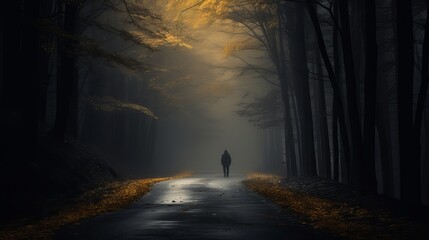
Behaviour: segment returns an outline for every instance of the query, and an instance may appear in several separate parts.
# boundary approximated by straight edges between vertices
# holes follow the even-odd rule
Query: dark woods
[[[243,104],[239,114],[250,118],[265,131],[265,159],[268,170],[279,170],[287,176],[320,176],[353,185],[364,193],[377,193],[401,199],[407,209],[412,210],[429,201],[428,179],[429,161],[429,118],[428,99],[429,21],[427,17],[429,1],[419,0],[334,0],[318,1],[240,0],[232,2],[226,17],[247,27],[251,35],[261,42],[275,67],[277,79],[268,95],[251,103]],[[171,101],[162,89],[150,86],[150,82],[132,78],[128,81],[109,80],[110,70],[101,64],[92,64],[95,58],[124,69],[147,71],[151,66],[136,60],[135,54],[123,52],[121,43],[127,42],[139,47],[146,52],[154,51],[153,46],[116,27],[100,23],[95,19],[105,10],[121,16],[134,28],[157,40],[166,37],[153,29],[164,30],[159,16],[129,1],[37,0],[4,1],[1,8],[0,116],[2,182],[31,175],[41,160],[33,158],[39,154],[41,142],[81,142],[94,149],[108,149],[111,158],[117,159],[122,168],[129,163],[150,166],[156,141],[158,115],[165,113]],[[101,45],[108,37],[91,39],[88,29],[97,34],[113,36],[116,40],[108,50]],[[100,77],[87,78],[91,71],[103,72]],[[139,22],[135,16],[138,12],[145,18]],[[9,188],[26,186],[18,184]]]
[[[126,34],[126,32],[98,22],[94,20],[104,12],[110,11],[128,19],[131,14],[124,9],[122,1],[114,4],[109,1],[58,0],[23,0],[2,3],[1,12],[0,52],[1,56],[0,100],[1,176],[1,185],[3,190],[6,209],[1,211],[4,218],[10,212],[15,215],[33,208],[49,208],[51,194],[74,194],[82,189],[80,185],[116,175],[112,170],[97,162],[88,162],[93,158],[80,149],[75,149],[75,144],[85,145],[92,151],[108,149],[111,159],[116,159],[122,166],[133,165],[127,169],[120,169],[132,176],[136,175],[138,171],[132,172],[133,167],[143,164],[150,165],[154,147],[157,126],[156,121],[157,117],[146,106],[152,107],[152,100],[158,96],[156,92],[147,93],[145,86],[139,86],[137,80],[126,83],[134,86],[135,91],[126,93],[122,91],[124,83],[97,78],[88,80],[88,73],[95,69],[110,74],[109,69],[112,63],[125,69],[148,69],[147,65],[140,63],[130,56],[112,47],[104,48],[99,38],[90,38],[84,31],[94,32],[99,31],[106,42],[106,34],[118,41],[129,41],[144,51],[154,51],[150,47]],[[145,21],[156,26],[157,16],[152,15]],[[92,59],[100,59],[102,64],[94,64]],[[129,11],[137,11],[136,6],[129,6]],[[100,70],[102,65],[109,66]],[[108,88],[118,90],[113,92]]]
[[[116,146],[116,150],[122,148],[116,143],[124,141],[123,145],[131,145],[138,138],[144,138],[145,148],[149,150],[154,141],[157,117],[145,106],[151,106],[151,101],[148,96],[138,98],[137,93],[126,93],[120,90],[122,83],[104,81],[100,90],[95,87],[102,79],[87,81],[89,72],[98,66],[91,64],[93,59],[102,59],[105,65],[112,63],[124,68],[133,70],[138,67],[144,71],[148,68],[147,64],[140,63],[128,55],[111,47],[107,49],[102,46],[103,42],[96,38],[91,38],[84,32],[89,29],[113,36],[124,41],[130,41],[148,51],[153,51],[150,46],[134,39],[119,29],[97,22],[96,18],[103,13],[109,11],[128,17],[131,13],[125,12],[124,3],[113,3],[109,1],[89,1],[79,0],[61,1],[40,0],[36,1],[15,1],[2,6],[1,50],[2,58],[1,98],[2,116],[1,120],[2,142],[8,144],[4,151],[10,154],[5,163],[14,165],[19,163],[28,156],[34,156],[39,136],[45,136],[58,142],[83,140],[99,142],[94,144]],[[134,137],[128,140],[119,135],[126,120],[137,126]],[[104,134],[106,129],[113,129],[112,143],[101,143]],[[119,88],[118,96],[106,91],[106,85],[111,88]],[[148,23],[154,25],[157,16],[153,15]],[[143,154],[150,158],[152,152],[148,150]],[[129,6],[128,11],[137,11],[135,6]],[[107,122],[98,122],[100,117],[108,119]],[[129,149],[121,149],[122,153],[131,151]],[[140,26],[136,24],[136,28],[145,28]],[[144,92],[144,86],[140,90]]]
[[[426,1],[373,1],[337,0],[309,1],[267,1],[271,8],[267,11],[267,6],[253,8],[253,16],[238,13],[232,18],[262,31],[259,35],[277,69],[280,84],[267,97],[250,104],[243,104],[239,114],[249,117],[258,125],[264,128],[269,140],[268,149],[282,141],[274,135],[281,129],[277,123],[284,122],[285,169],[288,176],[322,176],[353,185],[364,193],[377,193],[400,198],[408,210],[412,210],[428,199],[427,175],[429,156],[427,151],[429,126],[427,98],[428,78],[428,26]],[[283,103],[283,119],[272,113],[280,110],[267,107],[278,104],[276,98],[271,96],[277,92]],[[276,15],[277,31],[270,31],[270,16]],[[267,159],[275,159],[281,152],[267,150]],[[279,163],[268,161],[268,168],[279,169]],[[258,24],[250,25],[251,20]],[[264,112],[260,109],[271,109]]]

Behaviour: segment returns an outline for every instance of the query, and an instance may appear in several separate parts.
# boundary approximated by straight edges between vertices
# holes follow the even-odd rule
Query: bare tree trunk
[[[389,145],[388,140],[392,136],[390,136],[388,127],[386,122],[383,118],[385,117],[382,113],[380,107],[376,117],[376,125],[378,132],[378,138],[380,149],[380,156],[382,176],[383,187],[383,194],[387,195],[391,195],[393,192],[393,180],[391,172],[391,158],[389,152]]]
[[[21,33],[20,18],[15,19],[20,12],[21,2],[15,1],[7,1],[2,4],[0,17],[2,22],[2,50],[1,54],[3,67],[2,72],[2,89],[0,102],[0,106],[2,110],[2,115],[0,119],[0,128],[1,132],[0,137],[0,144],[2,155],[7,156],[3,162],[5,170],[4,175],[0,176],[6,178],[0,184],[6,183],[8,178],[14,174],[7,170],[20,162],[20,157],[15,153],[21,153],[18,148],[21,137],[25,135],[21,127],[23,123],[23,108],[25,105],[25,96],[21,95],[20,86],[21,82],[20,75],[22,73],[20,65],[21,41]],[[30,89],[25,87],[25,90]]]
[[[3,192],[1,212],[2,217],[14,216],[29,212],[32,207],[28,202],[26,197],[35,193],[31,165],[38,160],[37,155],[38,106],[40,77],[38,61],[39,55],[39,30],[36,26],[39,16],[40,0],[26,1],[4,1],[0,10],[1,24],[1,54],[3,67],[1,72],[2,76],[2,89],[0,103],[1,114],[0,121],[0,151],[2,155],[2,168],[0,176],[0,186]]]
[[[365,91],[364,114],[363,139],[364,146],[364,156],[362,160],[363,173],[364,189],[366,192],[377,193],[377,186],[375,170],[375,126],[376,104],[377,76],[377,70],[378,48],[376,40],[376,5],[374,0],[366,0],[365,3],[365,61]]]
[[[365,58],[364,54],[362,54],[365,50],[364,46],[365,42],[364,36],[365,36],[364,32],[365,30],[363,26],[365,26],[365,0],[349,0],[350,25],[351,43],[353,51],[354,64],[356,83],[356,94],[358,106],[358,112],[363,113],[364,93],[365,66]],[[362,121],[363,114],[360,115]],[[375,3],[376,0],[372,1]]]
[[[318,125],[320,146],[319,150],[321,159],[321,163],[319,170],[322,174],[320,175],[327,178],[331,178],[331,166],[330,149],[328,129],[327,116],[326,111],[325,88],[322,65],[320,57],[320,52],[316,44],[315,52],[316,64],[317,68],[318,78],[316,82],[316,89],[315,89],[317,97],[316,99],[317,103],[318,111],[318,117],[317,121]]]
[[[415,146],[413,131],[413,88],[414,66],[414,47],[413,26],[412,3],[411,1],[396,0],[396,18],[398,53],[398,119],[399,141],[400,163],[400,175],[401,199],[404,203],[406,208],[411,211],[420,205],[420,163],[418,159]]]
[[[31,1],[27,0],[16,2],[5,2],[0,12],[2,25],[2,62],[5,66],[2,70],[2,90],[0,102],[0,106],[2,110],[2,116],[0,119],[0,150],[7,160],[6,166],[10,163],[20,165],[21,161],[32,161],[36,152],[36,141],[38,125],[38,106],[40,78],[38,61],[39,59],[39,31],[35,24],[39,19],[40,0]]]
[[[48,49],[43,49],[40,53],[39,59],[40,71],[40,90],[38,104],[39,111],[38,116],[38,122],[39,131],[45,130],[46,126],[47,102],[48,87],[51,79],[51,67],[52,67],[50,63],[54,57],[54,54]],[[42,1],[41,11],[41,15],[43,18],[47,18],[53,14],[54,10],[54,1]],[[41,37],[41,45],[52,46],[54,41],[54,37],[53,34],[43,33]]]
[[[348,141],[344,110],[340,89],[338,84],[338,80],[335,74],[328,55],[317,15],[317,11],[313,2],[309,0],[307,0],[307,7],[315,30],[320,52],[326,68],[334,94],[334,100],[338,114],[342,144],[342,148],[344,152],[345,160],[345,168],[349,170],[350,149]]]
[[[339,182],[340,181],[339,176],[339,170],[340,172],[339,166],[340,156],[339,152],[338,131],[338,119],[337,100],[334,93],[333,100],[332,113],[333,117],[332,124],[332,128],[333,150],[333,165],[334,165],[333,169],[334,173],[333,175],[333,179]],[[332,29],[333,33],[332,32],[333,42],[333,54],[334,68],[334,73],[337,77],[338,82],[341,78],[341,68],[339,60],[339,50],[338,35],[338,31],[337,26],[333,25]],[[334,10],[334,17],[338,20],[338,4],[337,0],[333,0]]]
[[[339,182],[339,170],[340,172],[339,165],[339,151],[338,132],[338,115],[335,102],[334,101],[333,107],[332,133],[333,145],[333,179],[338,182]]]
[[[414,177],[419,178],[419,182],[421,183],[421,176],[420,172],[421,164],[421,135],[423,116],[428,91],[429,75],[429,70],[428,68],[429,60],[429,0],[426,0],[426,11],[425,30],[423,42],[421,74],[421,80],[419,93],[416,106],[413,131],[413,137],[414,141],[413,146],[416,148],[413,150],[416,159],[413,162],[413,172],[419,171],[419,175]],[[417,186],[415,186],[420,188],[421,184],[420,184]],[[417,181],[417,179],[414,180]],[[417,191],[417,189],[414,190]]]
[[[299,152],[301,148],[300,137],[300,133],[299,128],[298,121],[296,121],[296,136],[299,141],[295,141],[293,129],[294,129],[292,122],[293,118],[292,120],[291,112],[296,110],[296,105],[294,105],[290,102],[291,96],[290,98],[290,93],[288,89],[285,89],[286,92],[282,94],[283,101],[284,105],[284,115],[285,121],[284,126],[285,130],[286,138],[285,144],[288,145],[286,156],[288,160],[289,164],[288,165],[290,169],[290,176],[296,176],[300,172],[299,169],[300,161],[296,154],[295,142],[297,142]],[[296,120],[296,111],[294,119]]]
[[[304,13],[305,15],[304,6],[300,3],[295,3],[293,20],[295,21],[289,24],[290,30],[293,29],[293,34],[288,34],[289,51],[290,55],[293,76],[294,80],[295,92],[297,98],[299,119],[301,127],[302,151],[301,159],[303,163],[303,175],[312,176],[317,175],[315,154],[314,147],[314,138],[313,123],[311,106],[309,80],[308,76],[306,44],[304,18]]]
[[[280,65],[278,66],[279,70],[279,75],[282,93],[282,98],[284,106],[283,108],[284,124],[285,140],[285,144],[287,167],[287,176],[297,176],[297,162],[293,132],[292,120],[291,115],[291,108],[289,92],[290,87],[287,81],[286,76],[285,54],[283,38],[283,30],[280,26],[283,26],[280,15],[280,9],[279,11],[279,20],[278,18],[279,25],[279,31],[278,35],[279,39],[279,57]]]
[[[361,130],[358,104],[357,99],[357,86],[354,63],[350,29],[348,0],[340,0],[339,3],[340,18],[342,33],[342,38],[343,57],[346,77],[347,103],[350,126],[351,134],[351,150],[350,175],[351,184],[360,189],[362,189],[363,175],[362,177],[363,169],[362,163],[363,155],[363,151]]]
[[[291,111],[293,112],[293,116],[292,120],[294,120],[296,133],[295,135],[294,142],[296,142],[296,146],[298,150],[298,154],[296,163],[297,169],[297,174],[302,175],[303,173],[302,149],[302,143],[303,145],[302,139],[301,124],[299,120],[298,107],[297,105],[296,94],[292,94],[295,92],[291,90],[289,91],[290,99],[292,100],[291,105]]]
[[[71,103],[74,86],[75,75],[75,56],[71,55],[75,44],[71,39],[62,39],[62,42],[59,47],[60,64],[59,64],[57,80],[57,94],[56,113],[56,117],[53,131],[54,135],[58,141],[63,141],[65,136]],[[72,35],[76,27],[77,15],[77,4],[76,6],[72,3],[66,3],[64,9],[64,31]]]
[[[423,204],[429,204],[429,174],[423,174],[422,177],[422,200]],[[423,120],[424,124],[423,128],[424,138],[422,142],[424,147],[425,146],[429,145],[429,109],[426,108],[424,111],[424,118]],[[428,173],[429,171],[429,148],[425,147],[427,148],[423,148],[422,157],[422,167],[421,172],[424,173]],[[428,100],[426,100],[426,104],[428,104],[429,102]]]

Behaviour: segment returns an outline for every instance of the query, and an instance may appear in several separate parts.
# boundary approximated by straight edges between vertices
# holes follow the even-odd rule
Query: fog
[[[145,106],[155,114],[156,120],[141,116],[137,117],[128,114],[119,116],[109,113],[107,117],[96,115],[92,125],[82,122],[80,129],[82,141],[91,146],[121,174],[128,176],[143,176],[149,174],[171,174],[176,172],[189,170],[197,172],[222,172],[220,158],[225,149],[232,155],[232,173],[253,171],[260,169],[263,158],[263,130],[249,123],[249,119],[240,116],[235,112],[240,109],[239,103],[248,102],[265,95],[273,86],[261,79],[261,73],[252,69],[253,66],[272,68],[272,64],[264,50],[256,45],[252,40],[245,40],[245,28],[230,21],[219,20],[198,24],[203,18],[200,12],[182,12],[183,8],[169,7],[166,1],[154,1],[152,5],[146,3],[154,13],[162,16],[163,22],[157,31],[164,31],[164,26],[169,30],[161,36],[166,41],[161,41],[157,38],[152,39],[144,35],[136,35],[155,47],[151,51],[121,38],[113,38],[98,27],[89,27],[84,33],[102,42],[102,46],[110,51],[130,56],[145,64],[149,71],[141,67],[131,70],[110,62],[88,59],[82,62],[82,69],[88,68],[88,81],[80,80],[86,96],[109,96]],[[133,33],[139,29],[133,24],[128,24],[129,17],[109,11],[98,17],[107,25]],[[244,42],[251,47],[237,53],[235,44]],[[95,117],[81,110],[82,119],[90,120]],[[96,106],[100,110],[106,106]],[[81,69],[81,75],[87,72]],[[152,23],[155,28],[159,23]],[[83,110],[88,104],[83,104]],[[106,125],[99,124],[107,121]]]
[[[240,66],[244,64],[231,57],[226,57],[221,47],[230,40],[230,34],[220,32],[215,26],[195,31],[193,35],[198,39],[191,42],[193,49],[164,49],[153,57],[153,63],[171,69],[179,69],[168,73],[168,77],[174,77],[179,72],[192,78],[192,83],[182,89],[185,101],[184,106],[179,110],[173,110],[159,119],[158,133],[154,159],[158,171],[177,169],[210,172],[221,171],[220,157],[226,148],[232,157],[232,173],[256,170],[260,167],[262,159],[262,129],[256,127],[246,119],[237,115],[238,103],[264,94],[270,85],[260,80],[256,74],[252,73],[241,74],[241,70],[229,69],[233,66]],[[257,55],[258,53],[253,52],[249,54]]]
[[[96,215],[136,200],[157,181],[171,179],[163,192],[170,196],[164,201],[179,204],[170,194],[175,178],[191,176],[189,191],[198,197],[202,210],[219,209],[215,202],[234,192],[238,198],[227,198],[242,206],[258,207],[238,182],[247,179],[243,184],[266,196],[265,182],[272,187],[272,199],[291,197],[279,188],[305,185],[300,206],[308,206],[319,201],[307,201],[307,195],[337,201],[339,206],[352,203],[338,226],[358,216],[372,220],[384,209],[374,209],[362,215],[356,204],[392,207],[392,212],[425,214],[429,200],[429,1],[380,0],[376,1],[344,0],[294,1],[272,0],[101,0],[83,1],[22,0],[4,1],[0,33],[0,151],[3,155],[1,175],[2,203],[0,221],[5,223],[5,236],[9,236],[9,225],[49,234],[44,223],[52,223],[52,230],[65,223],[61,219],[77,221],[75,212],[64,218],[58,214],[82,205],[82,217],[95,216],[85,209],[92,208]],[[217,222],[223,216],[237,216],[247,209],[239,207],[243,211],[230,214],[187,215],[198,220],[211,219]],[[217,195],[210,186],[211,181],[230,191]],[[159,205],[142,201],[141,207],[150,212]],[[182,211],[167,204],[174,213],[173,223]],[[151,216],[165,217],[162,210]],[[106,206],[105,210],[98,208],[98,201]],[[362,200],[355,200],[355,189]],[[214,205],[204,205],[208,198]],[[259,174],[245,175],[256,170]],[[398,229],[409,224],[398,224]]]
[[[203,106],[192,106],[196,108],[191,110],[189,115],[175,113],[160,121],[160,128],[155,155],[155,160],[159,170],[168,169],[192,170],[197,171],[221,171],[220,157],[226,148],[232,157],[232,172],[255,170],[259,165],[262,157],[261,152],[261,130],[256,128],[248,123],[246,119],[241,118],[235,114],[235,104],[238,98],[233,95],[204,106],[204,109],[196,109]]]
[[[429,111],[428,104],[429,74],[429,20],[424,1],[346,1],[188,0],[104,0],[82,1],[23,0],[5,2],[0,39],[0,106],[2,113],[0,120],[0,141],[5,161],[2,178],[7,188],[4,196],[14,196],[5,207],[14,210],[25,205],[23,200],[38,195],[42,185],[48,194],[79,193],[84,185],[113,180],[172,176],[182,171],[209,172],[227,176],[229,157],[225,154],[224,169],[221,165],[221,154],[227,149],[232,157],[231,174],[259,171],[289,177],[320,177],[350,185],[362,193],[379,194],[401,200],[406,211],[429,201]],[[33,203],[50,203],[42,197]],[[21,188],[21,195],[14,195]]]

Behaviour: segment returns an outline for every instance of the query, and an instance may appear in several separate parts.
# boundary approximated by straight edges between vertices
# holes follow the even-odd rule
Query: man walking
[[[229,151],[225,150],[221,158],[221,162],[223,167],[224,177],[229,177],[229,167],[231,163],[231,157],[228,152]]]

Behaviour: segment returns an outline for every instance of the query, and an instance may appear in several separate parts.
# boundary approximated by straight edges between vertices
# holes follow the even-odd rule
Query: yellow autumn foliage
[[[109,96],[102,96],[104,97],[97,96],[93,96],[95,97],[90,97],[86,98],[86,99],[91,106],[92,106],[97,110],[108,112],[127,110],[130,110],[139,112],[143,113],[148,116],[155,119],[159,119],[158,118],[151,110],[144,106],[140,104],[133,103],[121,100],[119,100],[113,97]]]
[[[168,17],[171,21],[176,22],[180,22],[184,24],[192,29],[197,29],[201,28],[206,27],[222,17],[228,11],[228,7],[231,1],[231,0],[170,0],[166,2],[165,9]]]
[[[254,39],[252,39],[246,38],[248,39],[240,40],[235,40],[228,43],[224,46],[223,51],[224,55],[227,57],[228,57],[236,53],[237,52],[244,50],[249,50],[257,48],[257,46],[255,43]]]

